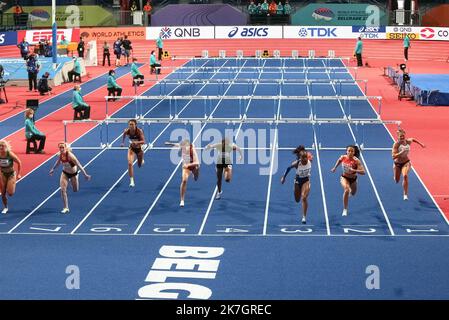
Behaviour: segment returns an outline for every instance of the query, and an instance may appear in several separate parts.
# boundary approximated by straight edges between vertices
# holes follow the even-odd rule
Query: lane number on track
[[[182,233],[186,232],[186,228],[174,227],[163,228],[158,227],[153,229],[153,231],[157,233],[174,233],[172,232]]]
[[[58,232],[63,228],[60,226],[52,228],[31,227],[29,228],[32,230],[42,231],[49,232]]]
[[[248,233],[249,231],[250,230],[242,229],[228,227],[223,230],[218,230],[215,232],[224,233]]]
[[[121,232],[122,230],[121,228],[115,227],[110,227],[104,226],[106,227],[95,227],[90,229],[91,232],[101,233],[112,232]]]
[[[411,229],[407,228],[406,231],[408,233],[420,233],[433,232],[431,233],[439,232],[439,230],[434,228],[424,229],[426,228],[418,229]]]
[[[371,234],[376,232],[377,231],[375,228],[371,228],[363,229],[359,227],[357,228],[343,228],[343,232],[347,234],[352,233],[367,234]]]
[[[280,229],[282,233],[293,234],[299,233],[300,234],[304,234],[313,233],[314,230],[312,228],[306,227],[304,228],[294,228],[296,229],[282,228]]]

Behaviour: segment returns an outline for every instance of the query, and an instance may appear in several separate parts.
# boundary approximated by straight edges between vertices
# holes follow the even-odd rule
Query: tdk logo
[[[306,28],[301,28],[298,33],[299,37],[307,37],[308,33]]]
[[[267,37],[268,35],[268,27],[243,27],[239,34],[239,29],[238,27],[234,27],[229,33],[227,37],[232,38],[238,34],[239,36],[244,38],[251,37]]]
[[[301,28],[298,33],[299,37],[306,37],[310,34],[310,37],[337,37],[337,36],[336,32],[337,28],[330,28],[319,27],[315,28]]]

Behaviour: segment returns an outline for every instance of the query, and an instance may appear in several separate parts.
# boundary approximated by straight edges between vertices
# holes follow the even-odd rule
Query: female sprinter
[[[398,141],[393,144],[392,151],[392,156],[394,163],[393,167],[394,175],[394,179],[396,183],[399,183],[401,175],[402,173],[403,179],[403,189],[404,193],[403,198],[404,200],[408,200],[408,173],[411,168],[411,164],[410,160],[408,156],[410,149],[410,145],[414,142],[418,144],[423,148],[425,148],[425,145],[413,138],[406,139],[406,135],[404,129],[399,129],[397,133],[398,135]]]
[[[8,142],[4,140],[0,140],[0,168],[1,172],[0,185],[0,189],[2,197],[3,207],[2,214],[7,214],[8,210],[8,204],[7,195],[11,197],[15,194],[16,181],[21,178],[20,174],[21,168],[21,162],[17,156],[11,151],[11,148]],[[14,170],[14,161],[17,165],[17,171]]]
[[[123,148],[126,136],[128,136],[130,145],[129,146],[127,158],[128,160],[128,172],[130,179],[130,188],[135,186],[134,180],[133,167],[134,158],[135,160],[134,153],[137,157],[138,161],[138,167],[140,168],[144,163],[144,153],[142,149],[142,145],[146,143],[145,142],[144,134],[143,130],[137,127],[137,122],[134,118],[128,121],[128,128],[124,130],[121,145]]]
[[[337,161],[335,165],[330,171],[335,172],[337,167],[342,163],[343,174],[341,175],[340,182],[342,187],[344,191],[343,196],[343,203],[344,207],[343,211],[342,216],[347,216],[348,212],[348,205],[349,193],[353,196],[357,193],[357,174],[363,175],[365,174],[365,170],[361,162],[358,158],[360,154],[360,152],[357,146],[351,145],[346,148],[346,155],[342,155]]]
[[[286,170],[282,178],[281,177],[281,182],[283,185],[288,174],[291,169],[296,169],[296,176],[294,182],[294,196],[297,203],[302,200],[303,215],[301,220],[303,224],[306,224],[306,220],[308,205],[308,197],[310,190],[310,182],[309,178],[311,173],[311,161],[314,159],[311,153],[306,151],[305,146],[299,145],[293,152],[297,158]]]
[[[231,152],[235,151],[239,152],[240,157],[239,161],[241,161],[243,157],[241,149],[234,143],[232,143],[228,138],[224,138],[221,143],[207,145],[205,149],[217,149],[218,153],[216,168],[217,178],[217,184],[218,192],[216,195],[215,199],[220,199],[222,194],[222,183],[223,171],[224,173],[225,181],[229,183],[232,178],[232,163]]]
[[[67,189],[70,180],[73,192],[77,192],[79,189],[79,180],[78,178],[79,168],[88,181],[92,178],[87,173],[83,167],[65,142],[61,142],[58,144],[59,152],[59,156],[56,162],[48,174],[53,175],[55,169],[62,163],[63,169],[60,178],[60,182],[61,194],[63,202],[64,207],[61,212],[61,213],[65,214],[69,212]]]
[[[199,176],[199,161],[197,153],[194,145],[187,139],[185,139],[179,143],[167,142],[164,144],[172,146],[181,150],[181,153],[183,165],[182,170],[182,180],[180,188],[180,207],[184,207],[184,199],[186,191],[187,185],[187,181],[191,173],[192,173],[195,181],[197,181]]]

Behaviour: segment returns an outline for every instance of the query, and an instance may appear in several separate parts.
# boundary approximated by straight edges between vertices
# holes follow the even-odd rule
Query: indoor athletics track
[[[145,280],[163,245],[224,248],[217,271],[169,279],[165,282],[199,284],[212,290],[211,299],[407,299],[448,298],[449,281],[446,270],[449,261],[444,242],[449,232],[448,222],[414,172],[410,174],[410,201],[402,201],[402,187],[393,183],[391,155],[392,138],[380,118],[377,99],[366,97],[344,63],[338,59],[241,59],[194,59],[143,94],[154,98],[132,100],[72,144],[75,153],[93,179],[87,183],[80,176],[81,190],[76,194],[69,191],[70,214],[60,215],[59,173],[50,178],[48,173],[56,158],[44,163],[18,183],[16,196],[10,199],[10,212],[0,218],[1,248],[0,299],[137,299],[146,298],[144,286],[154,283]],[[175,140],[183,132],[193,137],[195,145],[202,148],[211,142],[212,132],[224,133],[226,129],[233,130],[233,138],[244,150],[244,161],[235,163],[232,183],[224,184],[222,200],[214,200],[216,179],[214,164],[202,163],[199,181],[188,180],[185,208],[179,208],[180,164],[169,159],[173,152],[164,145],[164,141]],[[300,206],[294,202],[292,189],[293,173],[282,186],[279,178],[294,158],[290,150],[303,143],[314,155],[307,225],[300,225]],[[361,158],[368,174],[358,177],[358,194],[350,200],[348,217],[342,217],[342,191],[339,181],[339,171],[334,174],[329,171],[348,144],[364,144]],[[126,124],[119,119],[133,118],[137,114],[147,121],[139,121],[149,143],[143,168],[135,168],[136,188],[130,188],[127,173],[126,148],[120,149],[121,134]],[[379,266],[381,274],[381,290],[367,290],[365,269],[371,265]],[[81,273],[81,290],[66,290],[65,283],[69,264],[78,266]],[[79,123],[67,123],[68,142],[75,128]],[[256,148],[248,147],[251,133],[257,133]],[[180,99],[158,99],[169,94]],[[311,95],[310,99],[290,98],[286,96],[304,97]],[[231,99],[236,96],[246,96],[242,99]],[[347,100],[336,96],[351,96]]]

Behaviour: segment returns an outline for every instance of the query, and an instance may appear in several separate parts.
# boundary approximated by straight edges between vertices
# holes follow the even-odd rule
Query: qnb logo
[[[326,28],[320,27],[322,28],[308,28],[309,33],[310,31],[311,37],[337,37],[337,36],[336,32],[337,28]]]
[[[32,41],[33,43],[38,42],[42,40],[46,40],[51,41],[52,39],[52,32],[51,30],[49,31],[33,32],[32,37]],[[57,31],[57,41],[62,40],[62,36],[64,36],[64,31]]]
[[[308,33],[307,29],[305,28],[301,28],[298,33],[299,37],[303,37],[301,38],[307,37]]]
[[[423,28],[420,33],[421,37],[425,39],[430,39],[434,37],[435,35],[435,33],[434,29],[430,28]]]
[[[161,38],[166,39],[170,38],[172,34],[171,29],[169,27],[165,27],[161,29],[160,34]]]
[[[267,27],[246,27],[242,28],[241,32],[239,33],[239,27],[235,27],[229,32],[228,37],[231,38],[237,35],[238,34],[238,32],[240,37],[246,38],[251,37],[267,37],[269,33],[268,30],[270,29]]]

